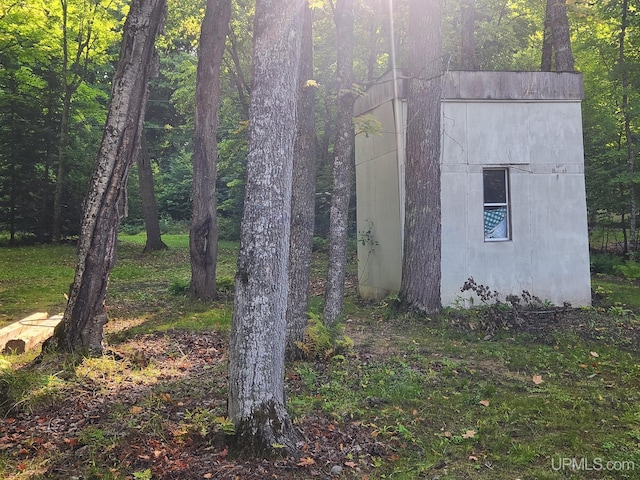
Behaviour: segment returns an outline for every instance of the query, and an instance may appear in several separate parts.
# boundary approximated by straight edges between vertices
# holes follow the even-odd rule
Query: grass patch
[[[53,245],[0,248],[0,328],[38,311],[43,311],[53,315],[63,312],[66,302],[65,297],[73,280],[77,250],[74,245]],[[140,312],[127,312],[134,316],[146,309],[160,296],[164,296],[172,284],[188,284],[190,278],[189,253],[189,238],[187,234],[177,235],[164,235],[163,239],[170,249],[145,254],[141,252],[147,238],[143,235],[120,235],[116,264],[111,274],[107,305],[117,304],[116,310],[118,317],[122,312],[123,303]],[[233,279],[238,245],[233,242],[219,242],[218,276],[226,279],[222,289],[225,294],[229,291],[229,278]]]
[[[603,298],[605,304],[611,306],[625,306],[640,312],[640,301],[639,288],[637,284],[620,278],[609,275],[596,275],[592,277],[592,288],[599,297]]]
[[[48,246],[4,247],[0,249],[0,327],[36,312],[41,311],[47,312],[53,315],[63,311],[66,303],[64,295],[68,293],[70,285],[73,279],[75,264],[75,248],[69,245],[46,245]]]
[[[536,339],[524,334],[504,335],[489,342],[453,331],[440,329],[435,335],[428,329],[407,328],[392,320],[385,328],[410,333],[409,347],[400,345],[381,357],[352,356],[345,360],[330,362],[326,369],[300,363],[296,371],[303,387],[291,400],[292,407],[301,415],[310,402],[325,413],[344,423],[357,422],[368,427],[372,436],[377,438],[393,451],[377,458],[372,478],[393,478],[410,479],[436,475],[441,479],[474,478],[487,479],[520,478],[610,478],[553,469],[563,457],[635,462],[640,469],[640,456],[637,452],[640,415],[640,380],[637,354],[578,340],[572,335],[558,334],[550,345],[547,337]],[[634,470],[615,471],[615,478],[636,478]]]

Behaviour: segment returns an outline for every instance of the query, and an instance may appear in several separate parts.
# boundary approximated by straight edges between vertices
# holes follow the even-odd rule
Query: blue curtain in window
[[[507,238],[507,206],[501,206],[499,207],[485,207],[484,214],[484,230],[486,239],[503,239]]]

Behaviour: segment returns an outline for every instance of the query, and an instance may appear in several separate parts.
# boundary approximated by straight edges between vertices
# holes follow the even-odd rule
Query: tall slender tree
[[[196,83],[195,125],[193,167],[193,194],[192,221],[190,233],[190,251],[191,273],[190,292],[194,297],[204,300],[216,298],[217,243],[218,239],[216,195],[217,161],[218,153],[217,142],[218,113],[220,93],[220,71],[231,12],[231,0],[208,0],[201,32]]]
[[[353,122],[353,110],[355,99],[353,84],[353,0],[336,0],[334,12],[334,19],[336,27],[337,49],[337,111],[336,134],[333,152],[333,185],[330,214],[329,249],[328,268],[325,294],[324,321],[325,325],[332,325],[341,314],[343,303],[347,254],[348,215],[354,167],[353,158],[354,129]]]
[[[146,233],[146,240],[144,252],[148,252],[166,249],[167,245],[162,241],[157,203],[154,188],[153,173],[146,132],[143,130],[141,137],[141,146],[137,157],[138,177],[140,193],[143,210],[143,215]]]
[[[630,86],[629,73],[629,67],[627,64],[627,54],[626,50],[627,34],[627,30],[629,26],[629,4],[628,0],[623,0],[621,7],[620,31],[618,45],[618,64],[619,80],[622,93],[621,104],[621,112],[624,128],[623,136],[626,149],[626,154],[627,172],[631,181],[628,182],[629,196],[629,242],[633,251],[637,248],[637,206],[636,187],[634,179],[635,167],[634,142],[632,128],[632,108],[629,103],[629,90]]]
[[[237,93],[239,102],[245,117],[248,117],[249,105],[248,97],[250,89],[250,87],[245,77],[239,50],[239,40],[233,28],[230,28],[229,33],[229,41],[230,45],[229,54],[231,58],[231,62],[227,62],[229,73],[232,77]]]
[[[296,125],[296,102],[299,82],[300,24],[305,0],[257,0],[254,25],[254,57],[251,96],[246,189],[238,264],[235,282],[235,296],[230,341],[228,374],[229,382],[229,416],[234,423],[238,448],[244,453],[254,455],[278,455],[296,452],[297,434],[285,409],[284,373],[289,250],[290,244],[291,187]]]
[[[317,154],[315,128],[315,87],[311,81],[313,74],[313,12],[307,5],[305,9],[302,25],[302,43],[300,59],[300,71],[297,114],[297,126],[293,172],[289,266],[289,291],[287,313],[287,356],[297,357],[299,352],[298,344],[303,341],[308,319],[310,273],[311,269],[315,208],[315,191]]]
[[[61,350],[100,354],[103,348],[103,328],[108,320],[104,305],[110,271],[114,265],[119,221],[118,205],[126,186],[126,178],[139,150],[147,95],[147,82],[149,77],[157,71],[158,63],[154,45],[156,37],[161,30],[166,16],[166,0],[133,0],[125,24],[118,68],[113,80],[110,107],[95,168],[84,204],[75,275],[62,321],[55,330],[53,340]]]
[[[99,1],[83,2],[82,6],[71,0],[59,0],[61,8],[60,17],[61,41],[62,53],[59,79],[62,89],[59,130],[58,135],[56,179],[53,203],[52,230],[52,238],[55,242],[60,240],[62,233],[62,226],[64,217],[63,198],[66,185],[69,165],[68,153],[69,139],[69,131],[71,124],[72,102],[74,96],[80,87],[86,80],[90,72],[89,66],[93,56],[97,54],[100,47],[97,37],[96,25],[108,14],[107,9]]]
[[[409,7],[409,85],[407,105],[407,120],[405,182],[406,191],[403,266],[399,297],[406,308],[423,312],[427,314],[437,312],[441,307],[441,232],[440,169],[440,102],[443,79],[442,45],[441,26],[443,5],[441,0],[411,0]]]

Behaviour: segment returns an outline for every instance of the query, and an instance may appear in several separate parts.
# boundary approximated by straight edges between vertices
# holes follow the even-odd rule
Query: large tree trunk
[[[297,112],[297,129],[293,167],[292,201],[291,208],[291,229],[289,263],[289,292],[287,312],[287,330],[286,351],[289,358],[298,358],[300,351],[297,343],[303,342],[308,319],[309,295],[309,286],[312,256],[315,210],[316,163],[317,152],[315,130],[315,88],[307,82],[313,78],[313,45],[312,26],[313,14],[311,9],[306,6],[303,20],[299,86]]]
[[[235,285],[236,289],[229,352],[229,415],[235,426],[237,446],[240,452],[249,455],[287,455],[295,452],[297,436],[285,408],[284,385],[285,343],[291,203],[291,186],[296,124],[296,100],[298,87],[300,43],[300,23],[304,0],[257,0],[255,10],[253,82],[251,96],[246,188],[240,247]]]
[[[153,176],[146,132],[143,130],[141,134],[141,145],[137,157],[138,177],[146,234],[146,242],[144,252],[148,252],[167,249],[167,245],[162,241],[160,227],[158,210],[154,188]]]
[[[324,324],[331,326],[342,312],[347,256],[347,235],[349,206],[354,166],[353,159],[354,128],[353,123],[353,108],[355,100],[353,89],[353,0],[337,0],[334,12],[334,20],[336,25],[337,47],[337,114],[336,137],[334,145],[333,188],[331,200],[328,269],[325,293]]]
[[[407,118],[405,183],[406,191],[403,266],[399,297],[406,308],[430,314],[441,310],[441,260],[440,135],[442,76],[442,41],[441,34],[442,0],[411,0],[409,13],[410,76],[407,106]]]
[[[552,6],[556,0],[547,0],[546,2],[543,35],[542,53],[541,62],[541,71],[546,72],[552,71],[553,57],[553,44],[550,15]]]
[[[193,166],[193,196],[192,219],[190,234],[190,252],[191,274],[190,291],[193,296],[202,300],[212,300],[216,295],[217,243],[218,239],[216,194],[217,162],[218,151],[217,143],[218,112],[220,92],[220,71],[231,12],[231,0],[208,0],[201,30],[196,85],[195,128]]]
[[[574,59],[571,47],[569,26],[566,9],[566,0],[552,0],[547,3],[548,12],[551,28],[551,33],[555,55],[556,71],[561,72],[574,72]]]
[[[166,0],[133,0],[125,25],[119,64],[113,80],[110,106],[96,165],[84,205],[75,275],[64,316],[54,333],[58,348],[67,351],[79,351],[90,354],[102,353],[103,328],[107,320],[104,303],[109,275],[114,263],[119,220],[118,205],[124,190],[127,176],[139,148],[147,94],[147,80],[157,67],[154,42],[163,25],[166,13]]]
[[[475,0],[464,0],[461,6],[461,66],[463,70],[470,70],[472,71],[477,69],[477,63],[475,43],[475,33],[476,15]]]

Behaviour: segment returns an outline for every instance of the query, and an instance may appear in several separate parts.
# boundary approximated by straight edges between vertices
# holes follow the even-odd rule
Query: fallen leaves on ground
[[[50,479],[89,478],[90,465],[95,463],[98,472],[124,478],[149,469],[154,479],[255,479],[268,478],[289,479],[328,478],[332,466],[345,465],[365,477],[373,456],[388,456],[387,446],[371,435],[371,428],[359,422],[338,423],[333,418],[316,413],[298,419],[296,425],[305,437],[306,449],[302,457],[273,460],[231,458],[228,438],[221,431],[214,431],[215,419],[226,414],[226,335],[221,333],[172,330],[168,332],[136,336],[113,346],[109,353],[113,358],[114,372],[89,371],[86,375],[71,379],[54,401],[22,410],[11,410],[0,424],[0,454],[13,461],[16,478],[30,478],[37,475]],[[134,355],[130,352],[141,352],[149,360],[148,367],[141,368],[130,361]],[[60,361],[52,358],[49,364],[24,367],[37,369],[52,368],[51,362]],[[202,426],[197,420],[198,411],[203,415]],[[211,431],[193,429],[196,424]]]

